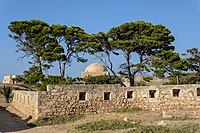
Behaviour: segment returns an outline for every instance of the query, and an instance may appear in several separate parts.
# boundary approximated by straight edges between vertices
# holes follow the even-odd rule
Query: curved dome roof
[[[89,65],[88,65],[86,69],[85,68],[85,72],[107,72],[107,70],[105,66],[100,63],[93,63]]]

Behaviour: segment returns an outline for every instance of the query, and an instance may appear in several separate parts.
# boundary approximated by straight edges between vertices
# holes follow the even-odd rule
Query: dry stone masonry
[[[124,108],[141,107],[142,109],[149,110],[154,110],[177,109],[200,109],[200,84],[194,84],[192,85],[170,85],[150,86],[128,87],[122,87],[118,85],[49,85],[47,91],[42,92],[20,91],[14,91],[14,98],[12,104],[13,106],[24,114],[33,116],[36,120],[39,117],[46,117],[65,116],[73,114],[89,114],[110,112],[115,109]]]

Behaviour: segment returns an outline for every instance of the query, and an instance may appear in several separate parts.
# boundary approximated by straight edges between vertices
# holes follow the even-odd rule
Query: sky
[[[61,24],[69,26],[78,26],[85,30],[88,33],[108,32],[110,28],[120,25],[127,22],[133,22],[142,20],[146,22],[150,22],[153,24],[162,24],[168,28],[172,33],[176,40],[172,44],[176,48],[175,52],[184,53],[188,49],[195,47],[200,48],[200,0],[166,0],[164,1],[158,0],[91,0],[0,0],[0,71],[0,83],[3,79],[3,76],[8,75],[19,75],[23,74],[23,71],[29,69],[28,59],[21,61],[18,60],[22,53],[16,53],[16,42],[7,36],[11,33],[8,29],[10,22],[18,20],[27,20],[36,19],[41,20],[49,24]],[[84,64],[73,61],[71,67],[67,68],[66,74],[71,77],[80,77],[81,72],[91,63],[99,61],[92,56],[86,56],[89,60]],[[58,74],[58,69],[55,63],[55,67],[47,72],[53,75]],[[124,59],[112,57],[115,63],[115,67],[118,68],[118,64]]]

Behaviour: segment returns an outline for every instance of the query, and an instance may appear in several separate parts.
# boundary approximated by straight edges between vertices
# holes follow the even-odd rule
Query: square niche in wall
[[[111,100],[111,92],[104,92],[104,100]]]
[[[200,88],[197,88],[197,96],[200,96]]]
[[[133,97],[134,93],[133,91],[127,91],[127,99],[131,99],[135,97],[134,96]]]
[[[79,92],[79,100],[82,101],[86,101],[87,99],[87,93],[85,92]]]
[[[173,89],[173,97],[179,97],[180,89]]]
[[[156,90],[149,90],[149,98],[155,98]]]

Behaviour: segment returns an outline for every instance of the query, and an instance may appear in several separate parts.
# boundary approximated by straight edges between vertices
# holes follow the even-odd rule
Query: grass
[[[166,120],[179,121],[192,120],[195,118],[191,118],[187,116],[175,116],[173,115],[172,117],[164,119]]]
[[[85,118],[85,115],[81,114],[77,115],[72,115],[65,117],[61,117],[47,118],[39,118],[33,123],[35,126],[39,126],[52,125],[60,124],[64,124],[68,122],[72,122]]]
[[[137,127],[137,124],[132,124],[129,122],[127,122],[119,120],[101,120],[99,121],[91,122],[84,124],[76,126],[75,128],[79,130],[90,131],[96,131],[107,130],[111,130],[122,129],[133,128]]]
[[[151,126],[153,125],[149,126],[139,125],[138,127],[131,130],[126,133],[172,133],[169,128],[160,126]]]
[[[200,124],[196,123],[191,124],[191,123],[183,125],[171,127],[158,126],[154,125],[150,125],[146,126],[147,125],[141,125],[137,123],[136,124],[132,124],[132,123],[119,120],[99,120],[101,121],[96,121],[83,124],[79,125],[75,127],[77,130],[87,132],[96,131],[111,130],[124,129],[128,129],[130,130],[126,132],[129,133],[199,133],[200,131]]]
[[[142,110],[142,109],[138,107],[134,107],[132,108],[122,108],[114,110],[114,112],[121,113],[136,113]]]
[[[169,128],[169,127],[156,126],[150,125],[152,126],[145,126],[141,125],[134,129],[129,131],[128,133],[199,133],[200,131],[200,124],[184,124],[186,125],[177,126]]]

